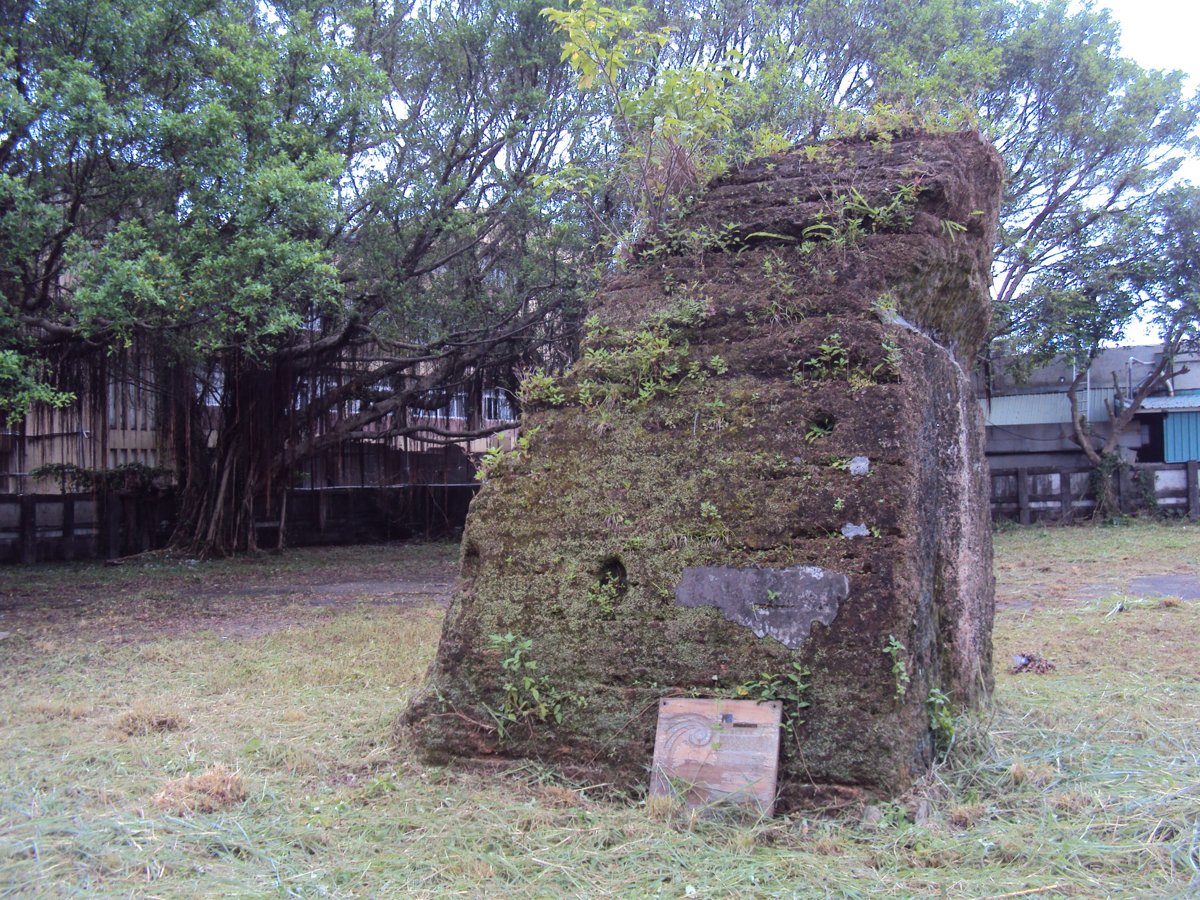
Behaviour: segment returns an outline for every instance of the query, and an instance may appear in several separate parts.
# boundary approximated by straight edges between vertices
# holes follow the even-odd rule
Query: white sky
[[[1181,70],[1189,74],[1188,89],[1193,92],[1200,87],[1200,4],[1193,0],[1096,0],[1095,6],[1109,9],[1121,26],[1121,45],[1123,53],[1146,68]],[[1181,176],[1200,184],[1200,161],[1193,159],[1185,163]]]
[[[1146,68],[1183,71],[1189,74],[1187,89],[1193,92],[1200,87],[1200,4],[1195,0],[1096,0],[1094,6],[1109,9],[1120,26],[1122,53]],[[1158,334],[1148,323],[1134,322],[1127,330],[1123,344],[1134,345],[1158,342]],[[1181,178],[1200,184],[1200,160],[1193,158],[1185,162],[1179,173]]]

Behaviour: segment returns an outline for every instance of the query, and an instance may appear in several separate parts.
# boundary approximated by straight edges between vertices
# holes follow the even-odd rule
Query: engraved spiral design
[[[688,714],[671,723],[667,731],[664,741],[668,760],[672,757],[674,749],[682,742],[696,748],[706,747],[712,743],[714,736],[711,720],[707,717],[697,714]]]

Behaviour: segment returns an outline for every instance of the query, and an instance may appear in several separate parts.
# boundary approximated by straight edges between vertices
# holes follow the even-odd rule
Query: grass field
[[[879,823],[795,817],[764,821],[707,820],[586,785],[566,784],[538,767],[443,769],[423,766],[397,740],[392,726],[433,655],[457,549],[443,544],[296,551],[284,557],[197,564],[160,560],[114,568],[85,565],[0,570],[0,676],[0,896],[161,897],[615,896],[714,897],[1186,897],[1200,879],[1200,602],[1138,593],[1139,576],[1200,577],[1200,527],[1136,524],[1117,528],[1014,530],[997,535],[996,703],[986,719],[959,721],[956,753],[908,798],[882,808]],[[1016,653],[1038,653],[1057,664],[1050,674],[1009,674]]]

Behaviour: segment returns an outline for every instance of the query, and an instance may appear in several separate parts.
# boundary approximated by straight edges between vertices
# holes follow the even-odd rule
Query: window
[[[509,422],[516,420],[510,402],[507,391],[502,388],[489,388],[483,392],[483,416],[485,420]]]
[[[430,392],[427,396],[431,403],[443,400],[443,405],[436,408],[428,409],[421,407],[410,407],[410,418],[418,420],[434,420],[438,419],[465,420],[467,417],[466,413],[467,399],[465,391],[459,391],[448,396],[444,393],[436,392]]]

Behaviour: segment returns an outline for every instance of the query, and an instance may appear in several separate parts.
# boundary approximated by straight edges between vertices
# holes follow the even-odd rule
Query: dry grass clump
[[[976,802],[954,804],[946,811],[946,820],[955,829],[969,829],[988,817],[988,809],[986,803]]]
[[[536,789],[535,795],[541,803],[550,808],[565,809],[584,809],[593,807],[594,803],[579,791],[560,785],[549,784]]]
[[[70,703],[45,700],[36,700],[23,704],[20,708],[21,712],[31,718],[47,721],[61,719],[77,721],[86,717],[90,711],[90,707],[86,704]]]
[[[114,723],[113,730],[126,737],[143,736],[154,733],[171,732],[183,728],[186,724],[186,719],[174,708],[157,706],[145,703],[139,703],[119,716]]]
[[[240,772],[231,770],[219,764],[197,775],[190,775],[168,781],[152,798],[153,805],[160,809],[179,815],[214,812],[231,807],[245,799],[246,792]]]
[[[650,821],[661,824],[670,824],[681,816],[686,816],[687,811],[684,803],[674,794],[656,794],[645,797],[645,808],[646,814]]]
[[[1086,810],[1093,804],[1094,798],[1086,792],[1077,790],[1052,793],[1048,798],[1049,805],[1060,812],[1075,813],[1080,813]]]
[[[1010,766],[1008,770],[1009,777],[1014,785],[1028,784],[1040,788],[1048,786],[1054,781],[1056,774],[1054,768],[1044,763],[1028,763],[1018,758]]]

